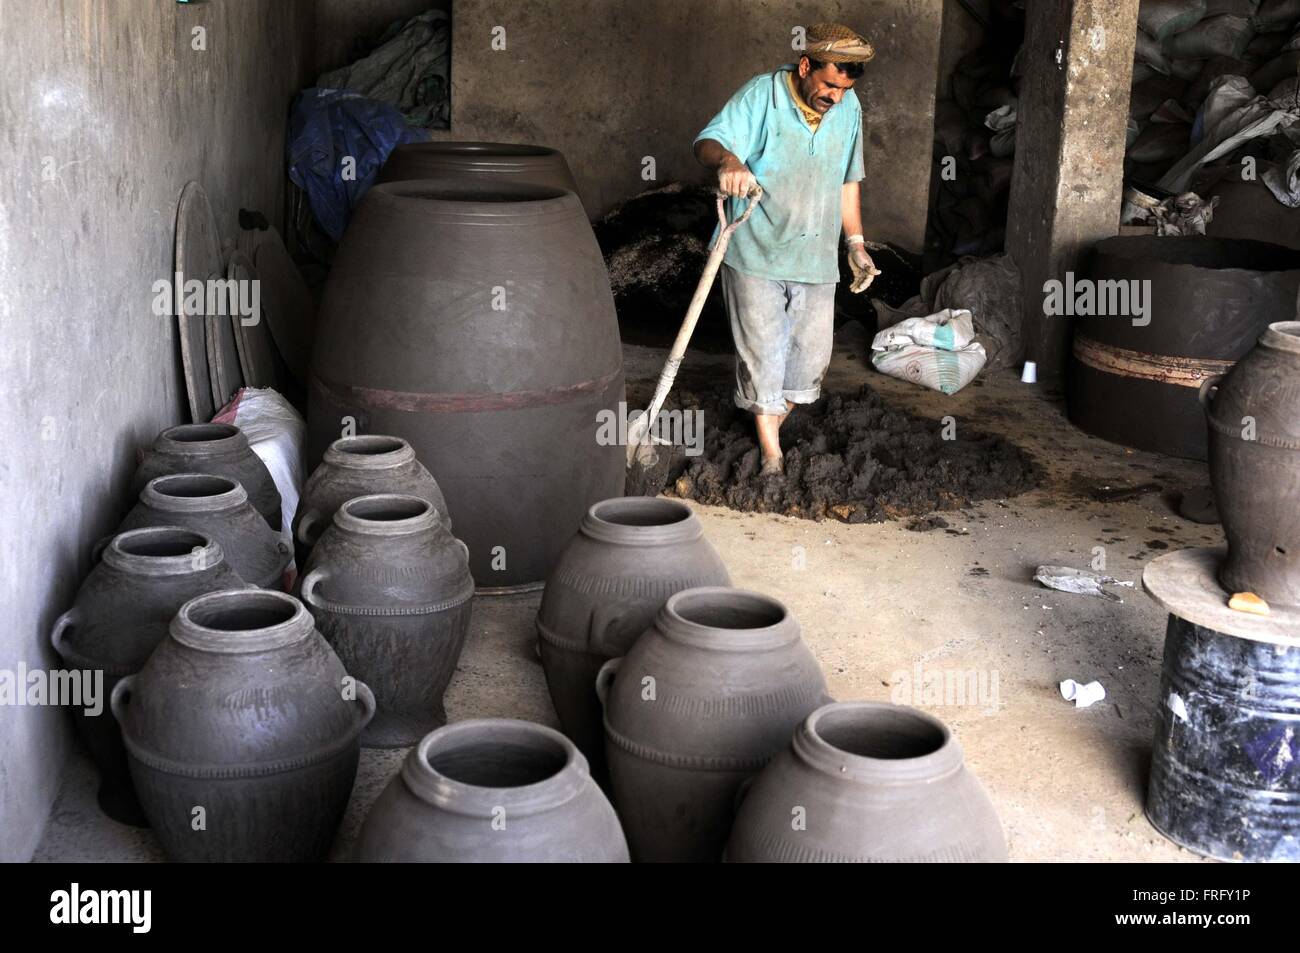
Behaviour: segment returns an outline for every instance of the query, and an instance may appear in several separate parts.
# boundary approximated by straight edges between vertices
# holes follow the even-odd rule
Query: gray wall
[[[47,633],[87,572],[90,543],[113,528],[124,504],[136,449],[162,427],[185,420],[174,319],[155,317],[150,311],[151,283],[172,273],[175,205],[184,182],[194,178],[209,192],[224,239],[234,239],[239,206],[262,209],[276,222],[283,204],[284,132],[291,95],[311,73],[312,0],[245,0],[189,6],[155,0],[0,0],[0,222],[0,402],[6,417],[0,469],[0,587],[4,599],[0,641],[0,670],[51,665]],[[70,739],[70,719],[56,708],[4,707],[0,709],[0,860],[26,860],[41,834]],[[207,51],[191,50],[191,27],[207,30]]]
[[[863,191],[867,235],[919,250],[924,239],[942,0],[816,0],[806,3],[711,0],[707,4],[674,0],[456,0],[453,6],[452,129],[434,134],[440,138],[540,142],[564,151],[580,184],[584,203],[593,216],[650,185],[641,178],[643,156],[655,157],[658,182],[701,177],[690,148],[695,135],[744,80],[793,59],[790,28],[826,20],[842,21],[870,37],[878,52],[858,87],[864,107],[867,178]],[[505,27],[507,50],[494,52],[491,43],[495,26]]]

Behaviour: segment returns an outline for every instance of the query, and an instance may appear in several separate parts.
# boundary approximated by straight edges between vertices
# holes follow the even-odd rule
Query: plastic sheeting
[[[315,88],[302,91],[293,103],[287,147],[290,179],[305,192],[320,228],[336,242],[341,239],[353,209],[371,185],[391,151],[400,144],[427,140],[427,132],[408,125],[401,113],[391,105],[368,99],[353,91]]]

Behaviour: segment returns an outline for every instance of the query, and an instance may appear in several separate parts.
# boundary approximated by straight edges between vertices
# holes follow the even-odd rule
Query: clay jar
[[[597,503],[588,510],[548,578],[536,622],[541,657],[550,693],[563,730],[587,757],[598,777],[604,774],[604,745],[602,710],[594,689],[595,676],[606,660],[625,655],[670,595],[687,588],[732,585],[726,568],[713,546],[704,538],[701,522],[687,506],[674,500],[626,496]]]
[[[361,862],[628,862],[627,844],[614,810],[590,776],[583,755],[559,732],[533,723],[501,719],[460,721],[429,734],[409,753],[401,769],[373,806],[359,834],[355,856]]]
[[[209,591],[242,587],[244,583],[226,562],[218,544],[203,534],[172,526],[134,530],[113,537],[78,592],[72,608],[58,618],[51,633],[51,642],[67,669],[104,672],[100,712],[87,715],[85,705],[73,707],[74,720],[102,777],[97,801],[108,816],[120,822],[140,826],[147,824],[131,783],[119,727],[107,709],[107,695],[121,678],[139,671],[150,654],[165,637],[168,625],[185,601]]]
[[[334,514],[343,503],[354,497],[384,493],[413,495],[427,500],[433,505],[444,527],[450,531],[452,527],[445,500],[435,480],[419,461],[409,443],[401,438],[381,435],[345,437],[335,441],[326,449],[321,463],[306,482],[293,522],[293,532],[299,565],[305,565],[310,550],[328,526]]]
[[[1271,603],[1289,606],[1300,605],[1300,321],[1271,323],[1253,349],[1222,378],[1209,381],[1200,389],[1209,428],[1209,468],[1216,501],[1228,544],[1228,555],[1219,572],[1219,581],[1229,593],[1250,591]]]
[[[191,473],[161,476],[150,481],[140,495],[139,501],[122,522],[118,532],[151,526],[179,526],[207,535],[219,544],[230,566],[247,582],[262,588],[277,588],[293,554],[277,532],[270,529],[252,506],[243,487],[228,477]]]
[[[144,455],[134,477],[132,493],[138,495],[151,480],[159,476],[183,473],[199,473],[229,477],[243,486],[253,507],[263,516],[270,527],[278,533],[282,528],[281,496],[265,464],[252,449],[245,434],[235,425],[215,423],[198,423],[164,429]]]
[[[730,862],[838,863],[849,862],[1005,862],[1008,856],[1004,835],[992,802],[976,777],[966,769],[961,747],[944,723],[916,709],[887,703],[831,703],[813,712],[794,732],[793,739],[743,792],[724,858]]]
[[[284,593],[246,589],[204,594],[184,604],[171,624],[169,634],[138,673],[121,679],[111,695],[112,711],[121,725],[135,787],[145,812],[168,857],[174,861],[231,862],[295,862],[323,860],[342,819],[359,762],[359,735],[374,711],[374,699],[366,685],[350,679],[335,654],[315,630],[311,615],[299,601]]]
[[[412,179],[447,178],[486,178],[496,181],[541,185],[577,193],[578,189],[565,157],[555,149],[529,144],[473,142],[440,142],[409,143],[397,146],[389,156],[376,179],[376,184]]]
[[[409,495],[369,495],[347,501],[334,513],[332,525],[322,534],[305,568],[301,592],[322,634],[338,654],[348,671],[374,687],[379,710],[362,737],[366,746],[392,747],[412,745],[429,731],[447,722],[442,697],[451,679],[468,633],[474,589],[466,547],[444,528],[431,502]]]
[[[801,638],[799,624],[780,602],[757,593],[725,588],[695,588],[672,595],[625,658],[608,661],[598,675],[597,690],[605,705],[606,748],[613,801],[624,824],[633,858],[638,861],[711,862],[719,861],[730,830],[737,788],[787,744],[796,726],[828,699],[823,674]]]

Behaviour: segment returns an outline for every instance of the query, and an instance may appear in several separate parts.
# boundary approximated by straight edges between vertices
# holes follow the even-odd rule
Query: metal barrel
[[[1285,645],[1232,636],[1171,614],[1168,619],[1146,815],[1163,835],[1193,852],[1226,861],[1300,861],[1300,644]]]

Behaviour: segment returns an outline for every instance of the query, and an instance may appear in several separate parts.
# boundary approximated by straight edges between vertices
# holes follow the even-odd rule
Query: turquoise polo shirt
[[[805,122],[790,92],[784,73],[794,71],[794,65],[785,65],[773,73],[756,76],[741,87],[694,140],[715,139],[745,163],[765,193],[750,219],[734,232],[723,261],[739,272],[756,277],[811,283],[836,283],[839,279],[837,252],[842,227],[841,186],[864,178],[861,106],[852,89],[824,115],[815,133]],[[742,213],[749,200],[733,198],[726,203],[729,220]]]

